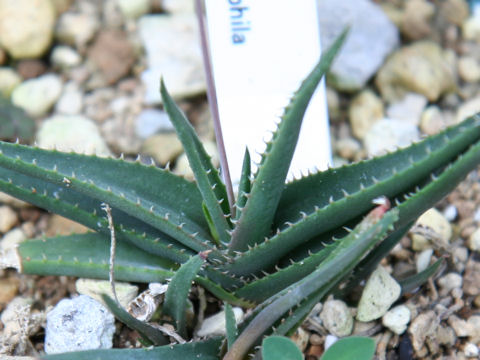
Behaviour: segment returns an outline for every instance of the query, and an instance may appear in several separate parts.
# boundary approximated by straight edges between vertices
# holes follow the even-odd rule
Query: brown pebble
[[[131,44],[127,36],[124,32],[117,30],[105,30],[100,33],[93,44],[88,51],[88,56],[101,72],[106,82],[111,85],[115,83],[128,74],[135,61],[135,55]]]
[[[475,261],[471,258],[467,263],[463,277],[463,290],[466,295],[472,296],[476,296],[480,295],[480,262]]]
[[[313,345],[311,346],[310,346],[307,352],[307,356],[312,356],[313,358],[317,359],[322,355],[324,351],[324,347],[319,345]]]
[[[43,74],[47,71],[47,67],[46,66],[42,61],[38,60],[23,60],[18,63],[17,67],[17,71],[21,77],[22,77],[26,80],[27,79],[35,78]]]
[[[0,49],[0,65],[3,65],[7,60],[7,55],[5,51],[1,48]]]
[[[2,309],[16,296],[19,286],[19,279],[15,277],[7,277],[9,278],[4,278],[0,279],[0,310],[4,310]]]
[[[35,222],[38,220],[42,213],[39,209],[35,208],[22,208],[21,210],[20,208],[19,214],[22,221],[31,221]]]

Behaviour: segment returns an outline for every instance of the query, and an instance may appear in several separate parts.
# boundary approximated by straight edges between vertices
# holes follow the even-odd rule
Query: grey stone
[[[391,22],[379,6],[368,0],[319,0],[319,17],[322,45],[324,49],[328,48],[346,26],[351,26],[350,33],[337,58],[331,67],[329,76],[330,84],[339,90],[348,91],[354,91],[363,88],[369,79],[374,75],[390,52],[399,45],[399,36],[397,28]]]
[[[422,113],[428,102],[428,99],[423,95],[415,93],[407,93],[404,98],[398,101],[393,103],[387,108],[386,113],[386,117],[392,119],[399,120],[411,123],[417,126],[419,125]]]
[[[34,117],[39,117],[45,115],[55,103],[61,94],[62,88],[62,82],[59,76],[52,74],[47,74],[37,78],[26,80],[15,88],[11,95],[11,99],[14,104],[22,108],[30,115]]]
[[[112,341],[115,330],[114,317],[103,305],[84,294],[72,299],[65,299],[59,302],[52,311],[47,314],[47,322],[45,332],[45,352],[49,354],[94,349],[107,349],[112,347]]]
[[[161,103],[159,91],[159,79],[163,76],[166,85],[172,97],[183,97],[196,95],[205,91],[206,87],[204,76],[202,58],[198,38],[197,23],[194,14],[180,14],[175,16],[163,15],[148,15],[141,17],[138,23],[140,38],[146,51],[148,68],[141,74],[141,78],[146,88],[145,100],[146,104],[157,104]]]
[[[145,109],[137,116],[135,124],[135,131],[137,135],[141,138],[147,138],[152,135],[158,132],[170,132],[175,130],[168,116],[164,111],[156,109]]]
[[[392,151],[400,147],[404,147],[410,145],[411,143],[420,139],[420,135],[417,127],[410,123],[392,119],[383,119],[373,124],[367,133],[364,140],[364,144],[367,150],[368,156],[375,156],[383,154],[389,151]]]

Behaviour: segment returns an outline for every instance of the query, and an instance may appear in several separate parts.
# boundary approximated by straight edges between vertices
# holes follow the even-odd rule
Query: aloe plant
[[[93,356],[105,359],[132,358],[153,359],[163,354],[169,358],[242,359],[259,345],[265,335],[289,335],[298,327],[314,305],[332,292],[340,296],[367,276],[406,232],[414,220],[447,194],[472,170],[480,164],[480,118],[475,116],[434,136],[384,156],[313,174],[286,183],[286,177],[298,137],[302,119],[313,92],[342,44],[345,32],[324,55],[294,95],[262,157],[257,173],[251,174],[250,156],[246,153],[236,204],[229,203],[224,184],[191,125],[169,95],[163,83],[160,88],[164,106],[182,142],[196,181],[190,182],[152,164],[53,151],[2,142],[0,146],[0,190],[43,208],[74,220],[92,229],[91,233],[29,240],[23,243],[13,253],[4,255],[5,266],[13,266],[25,274],[63,275],[109,279],[111,230],[116,234],[115,279],[144,283],[171,281],[163,308],[181,336],[188,338],[191,333],[185,318],[188,292],[193,281],[227,304],[227,338],[189,344],[164,347],[168,340],[155,329],[137,321],[106,297],[107,303],[118,318],[137,330],[153,348],[129,350],[103,350],[55,355],[47,358],[89,359]],[[228,304],[253,309],[237,328]],[[421,273],[406,283],[410,287],[422,281]],[[111,210],[112,227],[103,210],[106,203]],[[432,274],[432,268],[428,268],[422,277]],[[381,197],[382,205],[375,204]]]

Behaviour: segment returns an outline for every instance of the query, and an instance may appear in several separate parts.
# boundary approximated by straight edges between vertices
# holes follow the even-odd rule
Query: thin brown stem
[[[226,187],[230,207],[231,217],[235,218],[235,200],[232,182],[229,169],[221,126],[219,117],[218,104],[215,85],[213,77],[212,66],[208,43],[206,25],[204,15],[204,10],[202,4],[202,0],[195,0],[196,11],[199,27],[202,52],[207,85],[207,96],[209,101],[214,127],[222,174]]]

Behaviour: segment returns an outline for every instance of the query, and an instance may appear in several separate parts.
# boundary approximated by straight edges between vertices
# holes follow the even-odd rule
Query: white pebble
[[[418,274],[426,269],[427,269],[430,264],[433,253],[433,249],[430,248],[423,251],[418,255],[416,263],[416,268]]]
[[[81,64],[82,59],[80,55],[72,48],[68,46],[63,45],[59,45],[54,47],[50,59],[53,64],[61,68],[69,68],[77,66]]]
[[[447,293],[452,290],[457,288],[461,288],[463,283],[463,280],[461,275],[460,274],[451,272],[443,276],[437,280],[438,285],[442,288],[443,291]]]
[[[465,356],[474,358],[478,358],[479,354],[479,348],[474,344],[469,342],[465,344],[464,351]]]
[[[332,335],[327,335],[325,339],[324,346],[326,351],[329,347],[331,347],[336,341],[337,343],[338,339],[336,336]]]
[[[443,214],[448,221],[454,221],[456,218],[458,214],[458,212],[456,206],[452,204],[450,204],[444,209]]]
[[[400,305],[393,308],[386,313],[382,318],[382,324],[393,332],[399,335],[405,332],[407,326],[410,321],[411,313],[408,307],[404,305]]]

